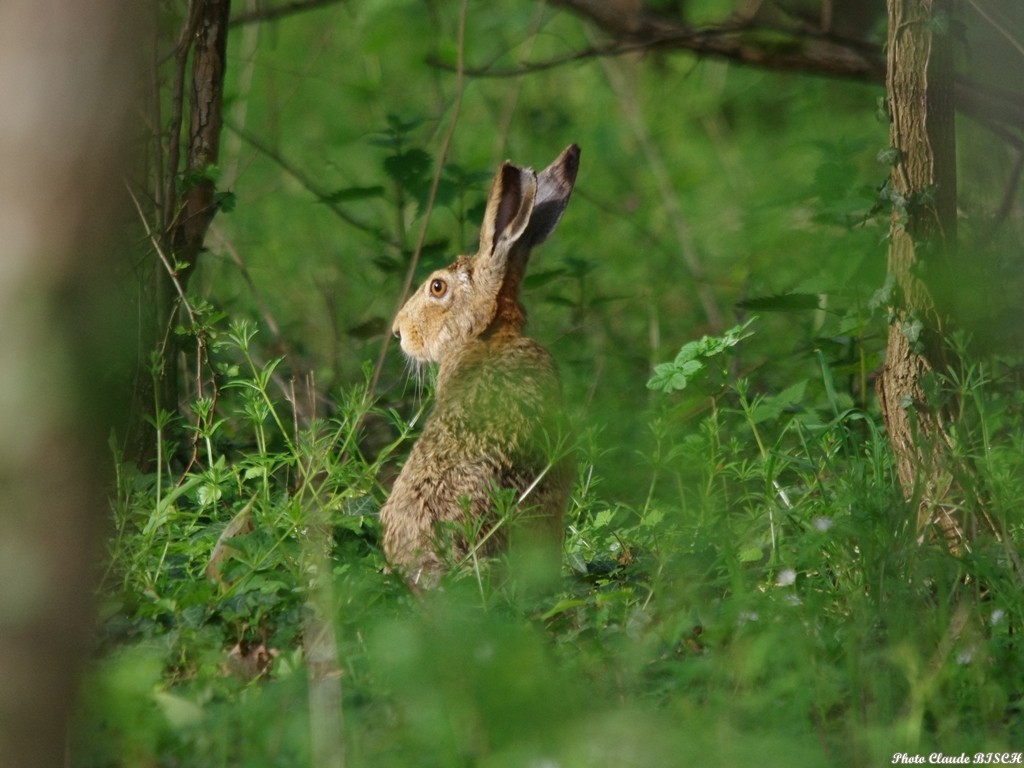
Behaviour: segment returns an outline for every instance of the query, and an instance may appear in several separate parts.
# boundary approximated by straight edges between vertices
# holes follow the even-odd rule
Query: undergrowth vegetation
[[[708,765],[888,765],[893,753],[1007,751],[1024,738],[1020,710],[1024,660],[1019,643],[1024,601],[1015,572],[1024,466],[1019,444],[1022,397],[1010,388],[991,399],[977,396],[982,386],[1010,372],[978,365],[946,384],[961,389],[960,451],[980,460],[990,513],[1006,538],[981,537],[975,549],[958,557],[916,541],[877,419],[837,385],[829,362],[818,354],[818,378],[757,395],[751,380],[733,375],[758,341],[757,318],[722,335],[691,343],[649,383],[663,388],[643,414],[650,440],[634,468],[644,498],[633,504],[605,495],[595,461],[603,449],[599,431],[581,433],[579,471],[566,535],[564,578],[556,592],[537,595],[481,562],[452,575],[442,589],[418,599],[383,568],[376,515],[386,493],[381,478],[408,444],[409,426],[397,413],[377,410],[362,387],[339,393],[332,418],[300,428],[274,382],[275,361],[258,365],[251,353],[257,327],[240,320],[209,334],[211,358],[223,377],[216,404],[197,400],[194,453],[180,474],[138,475],[122,465],[113,506],[114,528],[102,590],[101,658],[92,670],[76,745],[76,765],[309,765],[316,700],[311,694],[311,615],[318,613],[332,625],[340,705],[335,722],[350,765],[620,766],[677,764],[686,758]],[[390,424],[398,438],[369,455],[364,447],[368,423]]]

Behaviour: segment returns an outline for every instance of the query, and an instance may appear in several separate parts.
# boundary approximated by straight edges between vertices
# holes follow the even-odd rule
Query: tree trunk
[[[126,458],[143,471],[151,470],[157,457],[158,434],[151,420],[157,411],[175,416],[179,406],[179,358],[184,340],[175,334],[175,325],[189,326],[191,318],[181,316],[186,288],[202,251],[206,233],[218,209],[215,171],[219,158],[230,0],[190,0],[187,13],[175,50],[170,122],[166,139],[152,162],[160,166],[152,196],[158,201],[158,224],[149,228],[152,253],[142,269],[138,283],[141,352],[135,377],[130,418],[124,441]],[[189,104],[189,118],[184,171],[180,159],[186,90]]]
[[[226,49],[231,0],[198,0],[198,5],[192,68],[192,86],[190,92],[190,124],[184,188],[181,210],[170,223],[170,238],[177,260],[185,265],[178,275],[183,287],[194,268],[209,226],[217,210],[215,169],[219,159],[219,146],[222,123],[223,90],[226,67]]]
[[[100,0],[39,3],[34,0],[1,0],[0,5],[0,233],[0,394],[0,634],[0,767],[62,768],[66,763],[67,728],[73,697],[93,628],[93,579],[109,489],[106,438],[122,393],[111,385],[111,362],[119,357],[123,315],[111,305],[118,298],[111,285],[115,252],[108,237],[126,202],[122,176],[128,169],[130,138],[125,127],[137,103],[133,82],[141,64],[133,53],[139,32],[135,0]]]
[[[891,303],[886,361],[877,386],[904,496],[917,504],[917,526],[920,534],[935,525],[954,552],[967,545],[962,516],[964,494],[955,472],[945,412],[934,387],[925,384],[942,365],[943,314],[920,276],[926,258],[929,275],[941,282],[953,262],[956,239],[956,159],[953,94],[952,39],[948,31],[952,0],[888,0],[889,25],[887,86],[891,119],[891,144],[897,153],[890,180],[893,204],[887,267],[895,288]]]

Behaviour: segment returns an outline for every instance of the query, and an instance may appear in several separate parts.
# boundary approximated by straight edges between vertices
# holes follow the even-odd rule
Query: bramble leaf
[[[705,367],[705,360],[718,355],[753,334],[746,330],[757,317],[752,317],[744,323],[728,330],[720,337],[703,336],[700,340],[688,342],[684,345],[671,363],[663,363],[655,366],[654,374],[647,383],[647,388],[667,393],[684,389]]]

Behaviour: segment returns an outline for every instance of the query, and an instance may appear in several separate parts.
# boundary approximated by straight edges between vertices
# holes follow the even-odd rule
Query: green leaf
[[[432,175],[425,171],[423,175],[418,176],[407,181],[406,185],[415,198],[418,213],[425,211],[429,204],[432,185]],[[434,197],[434,207],[451,207],[459,190],[455,183],[449,179],[441,178],[438,182]]]
[[[756,424],[766,421],[778,419],[784,411],[797,405],[803,400],[807,384],[807,380],[801,380],[773,396],[766,397],[759,401],[752,411],[751,420]]]
[[[384,317],[373,317],[361,323],[351,326],[346,329],[346,333],[352,337],[361,340],[365,340],[381,336],[389,330],[389,323]]]
[[[596,260],[570,256],[565,259],[564,262],[570,276],[577,279],[582,278],[592,271],[597,268],[598,264]]]
[[[152,695],[168,723],[176,730],[180,730],[199,724],[203,719],[203,710],[201,706],[183,697],[172,694],[165,691],[156,691]]]
[[[934,13],[928,22],[928,27],[931,32],[937,36],[944,36],[949,33],[951,24],[949,15],[946,11],[939,10]]]
[[[651,507],[643,517],[640,524],[644,527],[656,527],[664,518],[665,513],[663,509],[658,507]]]
[[[658,390],[668,393],[685,389],[692,377],[704,368],[704,364],[698,360],[685,360],[681,362],[666,363],[655,366],[654,376],[647,383],[647,389]]]
[[[404,135],[409,133],[423,123],[425,119],[419,118],[414,118],[408,121],[393,113],[388,113],[386,116],[389,132],[399,135]]]
[[[704,361],[727,350],[753,334],[746,330],[756,318],[756,315],[744,323],[730,329],[720,337],[703,336],[699,341],[692,341],[685,344],[672,362],[655,365],[654,375],[647,382],[647,388],[668,393],[684,389],[695,376],[700,373],[705,366]]]
[[[896,285],[895,278],[892,273],[888,273],[882,286],[873,293],[868,302],[869,309],[875,310],[892,303],[894,293]]]
[[[227,191],[215,193],[215,205],[217,206],[218,210],[224,213],[230,213],[234,211],[236,206],[237,200],[236,196],[233,192]]]
[[[261,479],[268,476],[268,472],[266,466],[253,466],[246,469],[244,473],[244,480]]]
[[[894,166],[898,162],[900,154],[898,149],[894,147],[886,147],[878,151],[876,159],[879,163],[888,167]]]
[[[738,558],[741,563],[747,563],[756,562],[762,559],[763,553],[760,547],[750,545],[741,548],[738,554]]]
[[[370,186],[358,186],[348,187],[337,190],[325,195],[321,198],[321,202],[330,204],[383,197],[385,193],[384,187],[380,185],[374,185]]]
[[[545,622],[562,613],[564,613],[574,608],[586,606],[587,600],[576,598],[564,598],[559,601],[551,608],[543,614],[542,618]]]
[[[692,341],[684,344],[680,351],[676,356],[673,363],[678,366],[697,358],[708,353],[708,343],[709,339],[706,335],[701,341]]]
[[[542,287],[559,278],[566,276],[567,272],[564,268],[557,268],[544,271],[539,271],[531,275],[525,276],[523,284],[525,289],[536,289]]]
[[[165,495],[161,499],[154,514],[149,519],[143,531],[144,536],[148,536],[168,520],[173,509],[173,504],[179,497],[188,492],[204,479],[199,475],[193,475],[183,482],[176,486]]]
[[[838,418],[841,408],[835,386],[832,370],[821,350],[816,350],[815,352],[822,374],[823,383],[825,387],[827,399],[832,407],[834,413]]]
[[[398,184],[406,187],[413,186],[429,172],[431,164],[431,156],[421,149],[412,149],[407,151],[386,157],[383,162],[383,169],[388,176]]]
[[[595,529],[607,527],[611,522],[614,516],[614,510],[608,509],[603,509],[594,518],[591,526]]]
[[[820,294],[806,293],[784,293],[766,296],[750,298],[737,303],[737,307],[748,310],[789,312],[815,310],[820,307]]]
[[[923,328],[923,324],[919,318],[912,315],[906,319],[902,326],[901,331],[905,338],[912,344],[916,343],[920,338]]]
[[[353,497],[342,500],[341,510],[342,514],[347,516],[356,517],[371,516],[379,512],[379,502],[371,495]]]
[[[222,491],[218,486],[211,484],[205,484],[199,487],[198,496],[198,500],[201,506],[205,506],[210,505],[218,501],[222,495]]]

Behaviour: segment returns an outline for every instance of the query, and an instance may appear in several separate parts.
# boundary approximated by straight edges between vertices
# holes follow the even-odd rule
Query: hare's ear
[[[554,231],[568,203],[573,190],[579,166],[580,148],[575,144],[571,144],[546,168],[537,176],[537,191],[536,200],[527,230],[523,239],[532,246],[539,245]]]
[[[537,177],[531,169],[519,168],[506,161],[499,170],[491,184],[480,237],[479,257],[498,255],[500,260],[504,259],[513,245],[521,238],[530,221],[537,193]]]

